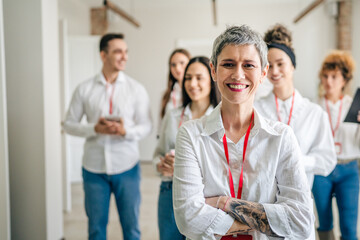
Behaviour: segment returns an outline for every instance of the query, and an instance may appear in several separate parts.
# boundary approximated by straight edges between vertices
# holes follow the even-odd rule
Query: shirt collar
[[[184,111],[184,116],[189,117],[187,118],[192,119],[192,114],[190,106],[190,104],[187,104],[187,105],[184,110],[183,107],[179,108],[181,109],[181,111],[177,111],[177,116],[181,116],[182,112]],[[214,107],[210,104],[206,111],[204,115],[206,116],[210,114],[213,111]]]
[[[173,87],[173,90],[181,92],[181,88],[178,82],[176,82]]]
[[[300,113],[301,115],[303,110],[306,106],[307,100],[301,95],[299,91],[295,89],[295,95],[294,104],[291,123],[292,122],[297,118]],[[268,96],[263,99],[262,104],[264,108],[264,110],[267,114],[267,116],[273,116],[273,115],[277,116],[276,110],[275,95],[272,91]],[[280,107],[283,105],[287,108],[286,109],[290,110],[292,102],[292,96],[284,101],[283,102],[280,98],[278,100]],[[275,106],[275,110],[271,107],[269,106]]]
[[[188,106],[187,104],[185,108],[181,107],[183,106],[179,107],[178,106],[178,110],[176,110],[174,115],[176,116],[174,117],[180,117],[183,113],[184,115],[187,119],[192,119],[192,115],[190,107],[190,104],[188,104]]]
[[[121,82],[125,81],[125,74],[121,71],[119,71],[118,75],[115,81],[115,84],[117,84]],[[97,81],[105,85],[107,84],[105,77],[102,71],[101,71],[99,75],[98,76]]]
[[[341,101],[345,102],[349,101],[352,102],[351,98],[347,95],[344,95],[342,99],[338,99],[334,104],[333,102],[328,100],[327,103],[328,101],[328,106],[331,108],[339,108],[339,106],[341,103]],[[324,97],[322,97],[321,100],[324,106],[326,106],[326,98]]]
[[[203,131],[200,135],[206,136],[213,135],[211,134],[217,133],[219,138],[222,139],[223,135],[224,135],[225,131],[223,124],[221,113],[221,107],[222,103],[220,103],[212,112],[207,118],[205,118]],[[263,117],[254,109],[254,125],[252,129],[251,130],[250,137],[254,136],[261,130],[263,130],[272,135],[279,135],[279,133],[272,128],[269,124],[268,120]]]
[[[295,90],[295,95],[294,104],[300,104],[302,102],[303,98],[299,91],[296,88]],[[288,105],[291,105],[292,101],[292,96],[287,99],[285,100],[284,101],[278,98],[278,102],[281,103]],[[267,98],[268,99],[274,101],[275,101],[274,98],[275,100],[275,95],[273,91],[272,90]]]
[[[216,132],[220,132],[220,134],[224,135],[224,130],[223,123],[221,115],[221,107],[222,103],[219,103],[217,107],[205,118],[204,126],[202,134],[203,136],[207,136],[211,135]]]

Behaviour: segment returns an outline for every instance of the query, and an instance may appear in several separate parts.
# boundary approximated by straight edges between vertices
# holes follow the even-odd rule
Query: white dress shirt
[[[338,129],[335,132],[335,139],[334,137],[335,142],[341,144],[341,148],[337,156],[339,162],[349,160],[356,159],[360,159],[360,124],[355,123],[343,122],[349,110],[353,100],[349,95],[344,95],[342,102],[342,107],[340,121]],[[340,108],[341,100],[339,100],[335,103],[330,102],[332,101],[327,101],[330,112],[331,119],[332,123],[332,128],[335,129],[337,122]],[[319,103],[324,110],[327,111],[325,100],[325,98],[321,98]]]
[[[302,159],[308,179],[310,188],[312,187],[314,175],[328,176],[336,166],[336,154],[330,126],[326,112],[322,110],[320,106],[311,102],[307,99],[302,97],[300,93],[295,89],[295,96],[293,110],[290,125],[294,132],[299,144],[302,154]],[[257,101],[256,100],[254,105],[257,111],[267,118],[278,121],[278,118],[274,93],[272,92],[267,96]],[[280,118],[284,123],[288,122],[292,101],[292,96],[290,98],[284,101],[278,99],[279,111]]]
[[[153,164],[157,170],[157,165],[160,161],[160,157],[163,157],[173,149],[175,149],[176,134],[177,134],[179,128],[180,122],[184,123],[184,122],[192,119],[192,115],[189,103],[185,108],[181,107],[177,108],[178,109],[173,109],[167,112],[163,120],[158,142],[154,153]],[[208,115],[213,111],[213,107],[211,104],[206,111],[204,115]],[[162,181],[172,181],[172,177],[166,176],[161,176]],[[181,118],[183,110],[184,110],[184,114]]]
[[[102,73],[80,84],[74,92],[64,124],[64,128],[67,133],[77,136],[87,138],[84,146],[83,167],[87,170],[95,173],[118,174],[128,170],[135,166],[139,160],[138,140],[142,139],[150,133],[152,126],[148,94],[143,86],[122,72],[119,72],[117,79],[113,84],[107,84],[104,76]],[[100,117],[105,117],[111,115],[123,118],[126,135],[122,136],[103,134],[99,134],[95,132],[94,128]],[[109,113],[110,99],[112,94],[113,114]],[[81,123],[81,119],[85,114],[87,123]]]
[[[172,92],[170,93],[170,97],[165,107],[165,114],[168,112],[169,111],[173,109],[177,109],[177,108],[182,106],[182,90],[179,84],[176,82],[174,85]],[[157,138],[159,138],[162,125],[163,122],[165,117],[166,116],[164,114],[164,117],[159,119],[157,129]]]
[[[255,111],[254,125],[250,133],[243,170],[243,184],[242,199],[260,203],[264,206],[271,229],[278,235],[290,239],[305,239],[309,235],[314,223],[311,194],[301,160],[301,153],[295,137],[292,130],[284,124],[266,119]],[[190,239],[220,239],[214,235],[225,235],[234,222],[234,218],[223,211],[206,204],[204,198],[224,195],[231,196],[230,192],[227,161],[225,156],[222,138],[225,132],[221,115],[221,104],[219,104],[209,116],[205,116],[200,119],[186,122],[179,130],[176,141],[175,166],[173,184],[173,195],[175,219],[180,232]],[[237,193],[241,169],[244,140],[244,135],[236,144],[227,138],[230,166],[234,182],[235,196]],[[268,237],[257,230],[250,233],[255,239],[268,239]]]

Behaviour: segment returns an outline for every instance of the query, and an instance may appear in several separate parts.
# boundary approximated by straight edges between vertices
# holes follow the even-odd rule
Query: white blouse
[[[344,120],[349,110],[352,103],[352,98],[346,94],[343,98],[341,114],[339,126],[335,134],[335,143],[340,143],[341,145],[337,150],[339,155],[337,155],[339,162],[346,160],[360,159],[360,124],[344,122]],[[340,108],[341,100],[339,100],[335,103],[330,102],[332,101],[327,101],[330,112],[331,119],[332,123],[332,128],[335,129],[337,122]],[[325,98],[321,98],[319,102],[320,106],[326,111],[326,107]]]
[[[330,126],[326,112],[322,110],[320,106],[311,102],[307,99],[302,97],[300,93],[295,89],[295,94],[294,105],[290,125],[294,132],[302,153],[302,159],[310,186],[313,184],[314,175],[328,176],[332,172],[336,164],[336,154]],[[269,95],[255,102],[255,109],[265,117],[277,121],[278,118],[274,93],[272,91]],[[292,96],[290,98],[284,101],[278,99],[279,111],[280,117],[284,123],[288,122],[292,101]]]
[[[294,135],[290,128],[284,124],[266,119],[255,111],[254,125],[250,133],[243,171],[243,186],[242,199],[263,204],[271,228],[277,235],[286,237],[286,239],[306,239],[309,235],[314,223],[311,194],[301,160],[301,153]],[[228,166],[224,151],[222,138],[225,132],[221,115],[221,104],[219,104],[209,116],[205,116],[200,119],[188,121],[179,130],[176,141],[175,166],[173,184],[173,196],[175,219],[180,232],[190,239],[220,239],[214,235],[225,235],[234,222],[234,218],[223,211],[206,204],[204,198],[224,195],[231,196],[229,187]],[[234,183],[235,195],[237,195],[241,168],[244,137],[242,137],[237,144],[228,139],[228,146],[230,165]],[[255,239],[268,239],[268,237],[257,230],[250,233]]]
[[[170,110],[175,109],[181,106],[182,106],[182,90],[180,85],[176,82],[174,85],[173,89],[170,95],[170,98],[166,106],[166,112]]]
[[[170,92],[170,97],[166,105],[165,106],[165,114],[171,110],[176,109],[182,106],[182,90],[179,84],[176,82],[171,93]],[[160,136],[160,132],[164,121],[165,115],[164,116],[164,117],[159,119],[157,129],[157,138],[161,137]]]
[[[173,149],[175,149],[176,135],[179,129],[180,121],[183,123],[188,120],[192,119],[192,115],[189,103],[185,108],[181,107],[168,111],[164,117],[162,124],[158,142],[154,153],[153,160],[153,164],[156,170],[157,169],[157,165],[160,161],[160,157],[163,157]],[[214,109],[212,105],[210,105],[204,115],[209,115],[212,111]],[[172,177],[161,176],[162,181],[172,181]],[[182,118],[181,116],[183,111],[184,109],[184,114]]]

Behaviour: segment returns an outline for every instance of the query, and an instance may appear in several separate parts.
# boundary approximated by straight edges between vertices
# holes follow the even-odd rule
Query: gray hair
[[[216,38],[213,44],[213,48],[212,52],[211,61],[215,68],[217,67],[217,59],[220,54],[225,46],[230,45],[254,45],[258,52],[260,57],[261,63],[261,68],[262,70],[267,66],[268,62],[267,57],[268,49],[266,44],[259,33],[253,30],[247,25],[243,25],[241,26],[233,26],[229,27],[220,35]]]

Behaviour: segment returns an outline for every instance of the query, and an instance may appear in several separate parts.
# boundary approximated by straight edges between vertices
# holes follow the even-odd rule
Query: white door
[[[100,72],[102,64],[99,53],[99,46],[100,36],[69,36],[67,41],[68,49],[68,64],[69,80],[66,91],[65,96],[68,96],[65,100],[67,108],[68,108],[73,93],[76,87],[82,82]],[[71,182],[82,182],[81,170],[84,140],[86,139],[67,135],[67,139],[66,143],[67,149],[67,161],[69,165],[70,176]]]

